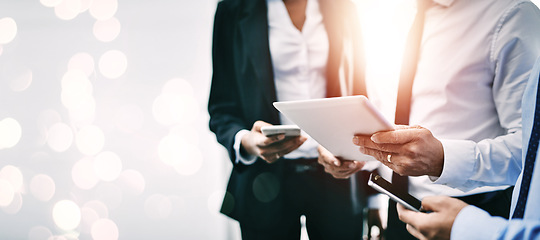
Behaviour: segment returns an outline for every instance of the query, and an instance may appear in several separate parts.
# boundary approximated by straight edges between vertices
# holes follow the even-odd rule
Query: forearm
[[[501,217],[492,217],[486,212],[474,206],[468,206],[461,211],[456,218],[452,227],[451,235],[451,239],[476,239],[480,240],[485,239],[528,239],[532,240],[536,239],[540,239],[540,220],[520,219],[508,220]]]

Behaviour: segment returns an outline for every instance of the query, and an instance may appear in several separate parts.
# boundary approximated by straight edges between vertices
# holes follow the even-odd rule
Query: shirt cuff
[[[476,143],[472,141],[460,140],[441,140],[444,151],[444,163],[443,170],[440,177],[429,177],[434,183],[448,185],[452,187],[460,187],[464,185],[474,173],[474,171],[476,164],[475,151]]]
[[[368,198],[368,202],[367,207],[370,209],[379,209],[383,208],[388,201],[388,199],[385,195],[381,194],[375,194],[377,195],[369,196]]]
[[[241,163],[245,165],[249,165],[253,164],[257,160],[257,156],[255,156],[248,154],[242,154],[240,150],[241,148],[241,140],[244,135],[248,133],[249,133],[249,131],[244,129],[236,133],[235,137],[235,141],[233,147],[235,152],[236,160],[235,158],[235,163]]]
[[[483,210],[474,206],[470,205],[461,210],[456,217],[452,226],[450,238],[451,240],[472,239],[476,239],[480,240],[485,239],[495,239],[495,236],[501,232],[505,227],[508,220],[501,217],[493,217]]]

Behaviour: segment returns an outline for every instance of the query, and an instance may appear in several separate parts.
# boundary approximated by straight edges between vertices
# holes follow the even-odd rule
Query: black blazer
[[[221,212],[253,228],[271,227],[281,219],[282,197],[280,192],[283,169],[282,160],[270,165],[259,159],[252,165],[247,166],[233,162],[236,158],[233,147],[235,134],[242,129],[250,129],[255,121],[261,120],[274,124],[280,124],[278,113],[271,103],[277,100],[269,48],[267,10],[266,0],[224,0],[219,3],[215,15],[213,39],[213,75],[208,106],[210,117],[209,126],[216,136],[219,143],[227,149],[233,166]],[[346,70],[354,69],[352,76],[354,80],[352,86],[354,94],[365,94],[361,40],[354,6],[347,0],[319,0],[330,45],[327,69],[327,97],[340,96],[339,73],[340,66]],[[341,61],[345,39],[352,43],[352,56],[346,61]]]

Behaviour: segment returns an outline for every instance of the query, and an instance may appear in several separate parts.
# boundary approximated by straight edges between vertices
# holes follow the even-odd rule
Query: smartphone
[[[397,191],[393,185],[378,174],[374,174],[372,173],[369,178],[368,185],[372,187],[378,191],[387,195],[393,200],[403,205],[408,209],[419,212],[424,212],[421,207],[421,201],[417,199],[410,194]]]
[[[285,134],[286,137],[291,137],[300,136],[301,132],[300,128],[298,126],[294,125],[273,125],[271,126],[265,126],[261,128],[263,135],[267,136],[267,137],[279,134]]]

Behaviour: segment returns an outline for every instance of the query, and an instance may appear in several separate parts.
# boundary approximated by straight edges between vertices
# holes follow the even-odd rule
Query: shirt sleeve
[[[494,101],[501,126],[506,129],[506,133],[494,139],[486,139],[478,142],[453,140],[442,140],[445,156],[445,163],[441,177],[434,182],[458,188],[464,191],[470,190],[478,186],[495,185],[506,185],[515,183],[521,171],[522,144],[521,99],[536,58],[540,55],[540,31],[530,31],[535,26],[540,26],[540,11],[533,3],[526,1],[520,1],[506,11],[499,20],[492,39],[490,49],[490,60],[494,77],[492,89]]]
[[[493,217],[483,210],[474,206],[470,205],[460,211],[453,224],[451,232],[451,240],[466,239],[475,239],[479,240],[488,239],[540,239],[540,221],[527,219],[518,219],[508,220],[501,217]]]
[[[235,163],[241,163],[245,165],[250,165],[254,163],[257,159],[257,157],[249,154],[243,153],[241,150],[241,140],[243,136],[249,132],[249,131],[244,129],[240,131],[235,135],[235,139],[233,147],[236,154],[235,153],[236,156]]]

